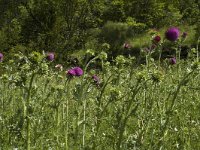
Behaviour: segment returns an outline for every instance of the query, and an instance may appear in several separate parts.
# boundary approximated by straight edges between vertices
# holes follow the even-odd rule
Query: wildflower
[[[186,38],[188,34],[186,33],[188,32],[183,32],[182,36],[181,36],[184,40]]]
[[[155,43],[159,43],[161,39],[162,38],[158,35],[154,37],[153,40]]]
[[[54,53],[50,52],[49,52],[46,57],[47,60],[49,61],[53,61],[55,57]]]
[[[79,76],[83,75],[83,70],[79,67],[75,67],[74,70],[76,74],[76,76]]]
[[[174,57],[169,59],[170,64],[174,65],[175,63],[176,65],[176,58]]]
[[[4,61],[3,60],[3,55],[4,54],[0,53],[0,62]]]
[[[99,77],[97,75],[93,75],[92,78],[94,82],[98,85],[99,85],[100,81]]]
[[[67,74],[71,76],[76,76],[75,70],[73,69],[69,69],[71,70],[66,71],[66,75]]]
[[[179,29],[175,27],[173,27],[169,28],[166,32],[165,35],[168,40],[173,42],[177,40],[179,36]]]
[[[130,49],[131,47],[128,43],[124,43],[123,48],[126,49]]]
[[[54,67],[60,71],[64,70],[63,69],[63,66],[60,64],[58,64]]]
[[[67,71],[66,70],[66,74],[70,75],[71,76],[79,76],[83,75],[83,70],[79,67],[75,67],[71,69]]]

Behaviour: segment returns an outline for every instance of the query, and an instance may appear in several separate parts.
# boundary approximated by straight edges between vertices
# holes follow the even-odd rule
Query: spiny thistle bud
[[[102,51],[99,55],[99,58],[102,60],[106,60],[107,58],[107,53],[103,52]]]
[[[126,60],[124,56],[122,55],[118,55],[115,60],[117,65],[126,63]]]
[[[102,45],[102,49],[105,51],[109,50],[110,48],[110,44],[106,43],[103,43]]]
[[[158,35],[154,37],[153,40],[154,43],[159,43],[161,41],[161,37]]]
[[[43,57],[39,52],[33,51],[29,56],[31,62],[33,63],[37,63],[42,62],[40,61],[44,58]]]

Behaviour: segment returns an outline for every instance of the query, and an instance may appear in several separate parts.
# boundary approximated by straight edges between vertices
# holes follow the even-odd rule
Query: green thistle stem
[[[30,131],[30,118],[29,109],[30,105],[29,107],[30,103],[31,91],[33,82],[35,75],[35,73],[33,73],[31,77],[31,79],[29,85],[27,98],[26,109],[26,115],[27,123],[27,127],[26,134],[27,132],[26,143],[26,149],[29,150],[30,150],[31,140],[30,141],[31,136]]]

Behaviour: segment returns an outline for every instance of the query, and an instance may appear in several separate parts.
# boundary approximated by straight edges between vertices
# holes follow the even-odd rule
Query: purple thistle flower
[[[175,27],[173,27],[169,28],[166,32],[165,35],[168,40],[173,42],[177,40],[179,36],[179,29]]]
[[[97,75],[93,75],[92,78],[97,85],[99,85],[100,81],[99,77]]]
[[[176,65],[176,58],[174,57],[169,59],[170,64],[174,65],[175,63]]]
[[[67,71],[66,70],[66,74],[70,75],[71,76],[79,76],[83,75],[83,70],[79,67],[75,67],[71,69]]]
[[[3,55],[4,54],[0,53],[0,62],[4,61],[3,60]]]
[[[182,37],[183,38],[185,39],[187,36],[188,35],[187,32],[183,32]]]
[[[161,39],[162,38],[158,35],[154,37],[153,40],[154,42],[159,43]]]
[[[47,60],[49,61],[53,61],[55,57],[55,56],[53,52],[49,52],[46,57]]]
[[[71,70],[66,71],[66,75],[67,74],[71,76],[75,76],[76,74],[74,69],[69,69]]]
[[[83,75],[83,71],[80,67],[77,67],[73,68],[76,74],[76,76],[80,76]]]

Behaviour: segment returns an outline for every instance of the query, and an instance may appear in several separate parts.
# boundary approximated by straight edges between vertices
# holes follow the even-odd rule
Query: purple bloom
[[[173,27],[169,28],[166,32],[165,35],[168,40],[173,42],[177,40],[179,36],[179,29],[175,27]]]
[[[49,52],[46,57],[47,60],[49,61],[53,61],[55,57],[54,53],[50,52]]]
[[[71,69],[66,72],[68,75],[75,76],[76,74],[74,69]]]
[[[186,38],[188,34],[186,33],[188,32],[183,32],[182,37],[182,38]]]
[[[176,65],[176,58],[174,57],[169,59],[170,64],[174,65],[175,63]]]
[[[66,74],[70,75],[71,76],[79,76],[83,75],[83,70],[79,67],[75,67],[71,69],[67,71],[66,70]]]
[[[100,81],[99,77],[97,75],[93,75],[92,78],[97,85],[99,85]]]
[[[3,60],[3,55],[4,54],[0,53],[0,62],[4,61]]]
[[[153,40],[154,42],[159,43],[161,39],[162,38],[158,35],[154,37]]]
[[[83,71],[80,67],[77,67],[73,68],[76,74],[76,76],[80,76],[83,75]]]
[[[132,47],[127,43],[124,43],[123,47],[124,49],[128,49]]]

